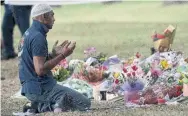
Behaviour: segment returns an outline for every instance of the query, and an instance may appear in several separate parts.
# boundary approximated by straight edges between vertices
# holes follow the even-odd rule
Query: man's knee
[[[86,101],[87,106],[85,107],[90,108],[91,106],[91,101],[92,100],[88,99]]]

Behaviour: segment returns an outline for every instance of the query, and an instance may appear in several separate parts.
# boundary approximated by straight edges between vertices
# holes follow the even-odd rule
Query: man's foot
[[[58,113],[62,112],[62,109],[60,108],[55,108],[54,111],[54,113]]]
[[[37,104],[32,103],[28,103],[23,106],[23,110],[24,114],[26,112],[34,113],[38,113],[38,111],[36,105]]]
[[[1,60],[7,60],[16,58],[18,55],[15,53],[8,55],[4,53],[2,53],[1,56]]]

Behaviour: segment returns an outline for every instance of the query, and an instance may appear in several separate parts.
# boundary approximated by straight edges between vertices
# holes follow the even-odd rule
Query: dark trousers
[[[66,87],[62,86],[58,84],[56,84],[52,89],[51,91],[45,91],[41,94],[43,95],[31,94],[25,94],[26,97],[32,102],[33,108],[36,108],[41,114],[41,112],[45,112],[54,111],[55,108],[60,108],[64,110],[64,111],[71,110],[75,110],[84,111],[90,108],[91,104],[91,101],[87,97],[80,93],[76,91]]]
[[[4,50],[3,50],[5,54],[10,55],[12,55],[14,53],[13,40],[13,30],[16,24],[17,24],[19,29],[21,33],[22,36],[29,27],[30,23],[30,17],[31,7],[33,6],[22,6],[6,5],[5,3],[5,11],[2,24],[2,34],[3,44]]]

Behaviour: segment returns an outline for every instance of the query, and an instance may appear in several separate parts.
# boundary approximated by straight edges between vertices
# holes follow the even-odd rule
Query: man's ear
[[[41,19],[42,23],[44,23],[45,25],[46,21],[46,18],[44,14],[42,16],[41,14]]]
[[[43,14],[44,19],[48,19],[47,15]]]

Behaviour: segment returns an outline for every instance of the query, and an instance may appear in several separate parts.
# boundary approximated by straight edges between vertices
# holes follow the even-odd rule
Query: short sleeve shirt
[[[46,38],[46,34],[48,31],[47,27],[43,24],[35,20],[34,19],[32,26],[26,31],[21,40],[18,48],[19,52],[19,75],[20,81],[22,85],[22,89],[21,94],[23,95],[28,93],[33,94],[41,94],[45,91],[49,91],[55,86],[56,82],[52,75],[51,71],[50,71],[46,74],[42,76],[38,76],[36,72],[35,71],[33,60],[33,57],[36,56],[45,57],[47,60],[48,54],[48,44]]]

